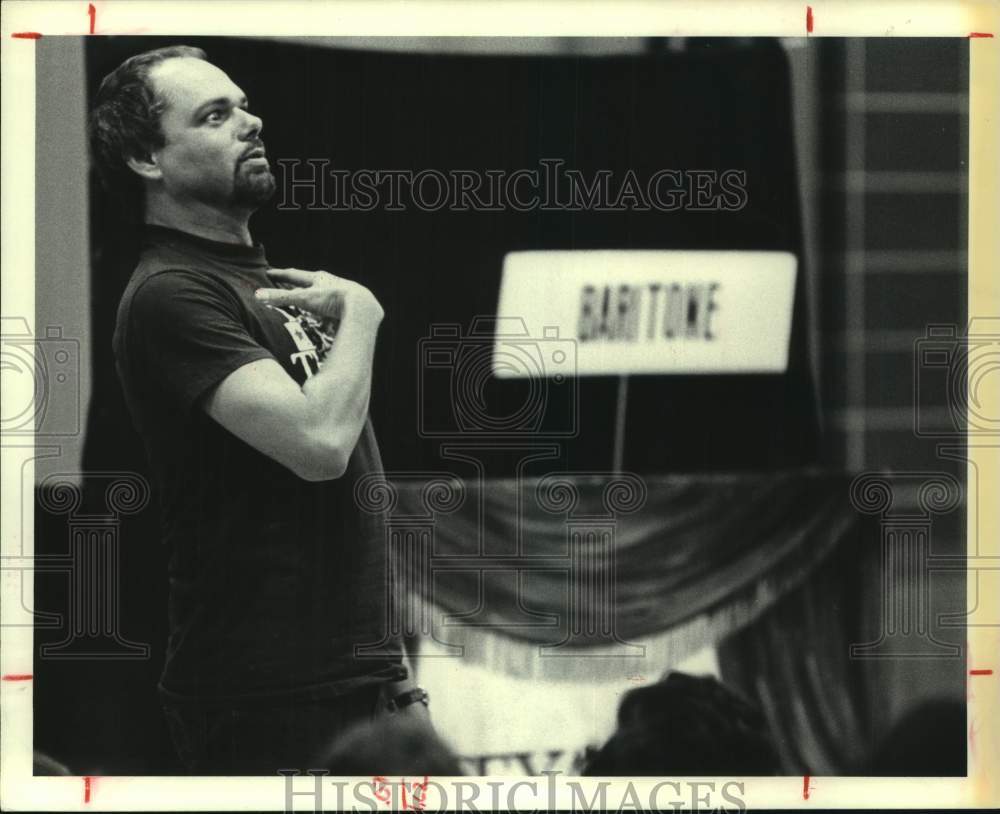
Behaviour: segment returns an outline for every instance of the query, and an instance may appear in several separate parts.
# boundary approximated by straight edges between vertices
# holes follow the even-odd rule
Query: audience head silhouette
[[[415,715],[404,715],[387,716],[352,727],[336,738],[326,753],[321,758],[317,768],[326,768],[332,775],[347,776],[366,775],[419,776],[423,775],[458,776],[463,774],[456,757],[425,718]]]
[[[673,672],[655,684],[628,692],[619,706],[617,731],[588,763],[583,774],[589,776],[654,775],[770,775],[779,772],[778,756],[769,737],[764,717],[759,710],[711,677],[699,677]]]

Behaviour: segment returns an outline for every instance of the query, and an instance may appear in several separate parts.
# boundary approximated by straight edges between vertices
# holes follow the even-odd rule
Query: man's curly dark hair
[[[101,83],[88,121],[88,132],[93,160],[103,186],[119,203],[125,212],[134,216],[141,212],[143,199],[140,178],[126,165],[127,158],[148,156],[150,152],[163,146],[165,140],[159,123],[165,102],[157,97],[149,80],[149,74],[154,67],[169,59],[184,57],[207,60],[207,54],[200,48],[184,45],[176,45],[156,49],[130,57],[105,77]]]
[[[618,728],[611,738],[588,762],[583,772],[584,776],[612,776],[635,775],[657,776],[712,775],[774,775],[780,770],[777,753],[770,739],[764,717],[759,710],[711,677],[699,677],[674,672],[653,685],[632,690],[625,695],[618,709]]]

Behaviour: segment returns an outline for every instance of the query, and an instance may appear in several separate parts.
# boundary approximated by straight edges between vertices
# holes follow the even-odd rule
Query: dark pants
[[[188,702],[176,703],[163,699],[163,708],[178,755],[190,773],[197,775],[276,775],[279,768],[303,771],[324,768],[317,763],[336,737],[353,725],[371,721],[383,712],[383,689],[374,685],[341,697],[323,701],[269,702],[257,700],[230,705],[204,705]]]

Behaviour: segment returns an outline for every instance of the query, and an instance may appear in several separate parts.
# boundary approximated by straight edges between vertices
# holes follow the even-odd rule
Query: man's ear
[[[158,180],[162,178],[162,171],[158,163],[156,153],[150,153],[144,156],[131,156],[126,158],[126,163],[131,170],[136,173],[142,178],[146,180]]]

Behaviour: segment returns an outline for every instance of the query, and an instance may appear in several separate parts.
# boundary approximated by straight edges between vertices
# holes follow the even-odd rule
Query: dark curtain
[[[850,658],[850,644],[869,641],[865,622],[872,610],[871,597],[878,597],[878,559],[878,529],[868,522],[858,522],[831,558],[751,624],[725,638],[717,650],[723,681],[759,703],[764,711],[779,750],[784,771],[789,774],[838,775],[861,772],[876,743],[884,716],[877,714],[887,703],[888,686],[872,669],[872,662]]]
[[[522,675],[555,676],[540,671],[539,646],[567,645],[566,656],[609,644],[608,629],[619,643],[674,638],[661,652],[677,656],[682,638],[686,652],[709,645],[754,620],[767,607],[808,578],[850,534],[856,520],[843,476],[808,469],[772,473],[652,476],[643,478],[627,474],[577,476],[567,472],[519,480],[464,481],[448,473],[385,484],[375,478],[358,491],[363,503],[388,510],[387,529],[399,575],[408,590],[445,615],[433,635],[444,644],[466,644],[468,628],[488,628],[497,641],[491,642],[490,666]],[[590,615],[575,619],[574,608]]]

